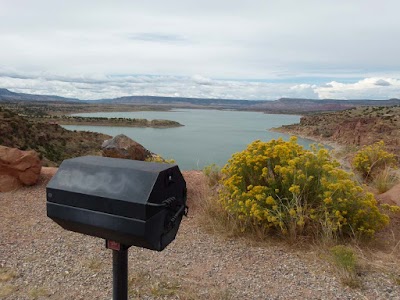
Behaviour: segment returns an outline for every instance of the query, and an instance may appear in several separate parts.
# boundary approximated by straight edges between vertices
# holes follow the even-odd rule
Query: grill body
[[[65,229],[118,242],[126,246],[136,246],[161,251],[174,240],[181,222],[182,217],[186,211],[186,183],[178,167],[174,165],[94,156],[87,156],[66,160],[61,164],[58,171],[47,185],[47,215]]]

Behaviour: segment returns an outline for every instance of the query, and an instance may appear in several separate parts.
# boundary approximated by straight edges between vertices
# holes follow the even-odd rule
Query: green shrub
[[[396,167],[396,160],[395,155],[390,153],[385,150],[385,146],[383,140],[372,145],[364,147],[356,153],[352,162],[353,167],[363,178],[365,180],[369,181],[380,172],[384,169],[388,167]]]
[[[231,214],[241,221],[242,230],[256,226],[265,230],[274,230],[295,239],[299,235],[313,234],[352,235],[372,235],[388,223],[388,217],[380,213],[377,207],[375,199],[371,193],[367,193],[352,179],[350,174],[339,168],[339,164],[332,160],[326,149],[315,147],[310,151],[297,144],[297,139],[293,136],[290,141],[286,142],[280,139],[267,142],[256,141],[250,144],[244,151],[234,154],[222,171],[223,177],[219,197],[224,208]]]
[[[347,247],[343,245],[336,245],[330,249],[331,251],[332,256],[336,265],[350,272],[355,272],[356,264],[356,256],[351,248]]]
[[[330,249],[331,254],[332,256],[333,262],[337,269],[343,283],[351,287],[359,287],[359,281],[357,277],[356,269],[357,265],[357,257],[352,249],[343,245],[336,245]]]
[[[213,187],[217,185],[221,179],[221,168],[215,164],[211,164],[211,165],[204,167],[203,172],[206,177],[207,177],[209,186]]]

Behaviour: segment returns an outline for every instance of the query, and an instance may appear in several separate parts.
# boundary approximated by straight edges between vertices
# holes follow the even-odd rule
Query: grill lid
[[[112,158],[108,158],[97,156],[86,156],[66,160],[62,163],[58,171],[46,187],[49,189],[60,190],[105,198],[145,204],[148,200],[159,175],[165,171],[175,168],[179,170],[177,166],[163,163],[153,163],[131,160]]]

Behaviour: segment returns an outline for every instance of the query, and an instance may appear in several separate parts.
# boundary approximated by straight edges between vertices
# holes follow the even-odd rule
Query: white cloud
[[[359,99],[363,98],[372,99],[379,99],[400,98],[400,80],[393,78],[379,78],[374,77],[370,78],[366,78],[353,83],[342,83],[333,81],[321,86],[317,87],[314,89],[319,98],[354,99]]]
[[[13,73],[8,76],[0,71],[0,86],[18,92],[48,95],[57,95],[67,97],[83,99],[98,99],[111,98],[134,95],[143,95],[204,98],[239,99],[258,100],[274,100],[282,97],[322,99],[328,98],[345,99],[358,99],[362,98],[377,99],[400,98],[400,79],[390,78],[366,78],[353,83],[346,83],[334,81],[319,85],[302,83],[297,84],[235,80],[221,80],[211,79],[198,74],[190,77],[160,75],[156,76],[143,75],[131,76],[105,76],[53,75],[49,73],[42,74],[30,73],[21,74]]]
[[[192,76],[192,80],[196,83],[202,85],[209,85],[213,84],[211,79],[197,74]]]

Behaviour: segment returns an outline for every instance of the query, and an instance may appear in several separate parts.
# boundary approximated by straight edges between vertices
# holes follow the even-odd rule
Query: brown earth
[[[372,266],[359,269],[358,276],[362,283],[361,287],[353,289],[342,285],[340,278],[320,250],[315,247],[305,247],[290,246],[279,242],[259,243],[207,233],[199,224],[202,216],[197,208],[201,205],[200,201],[206,196],[207,187],[203,173],[197,171],[183,172],[188,186],[189,217],[184,219],[176,240],[161,253],[133,247],[129,251],[129,291],[131,299],[400,299],[400,286],[396,280],[400,270],[391,272]],[[24,187],[17,191],[0,194],[0,290],[0,299],[110,299],[112,288],[112,256],[110,250],[105,249],[103,240],[66,231],[46,217],[45,186],[57,169],[53,168],[43,168],[39,184],[31,187]],[[383,248],[379,252],[380,263],[385,255],[393,255],[390,249]]]

